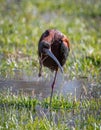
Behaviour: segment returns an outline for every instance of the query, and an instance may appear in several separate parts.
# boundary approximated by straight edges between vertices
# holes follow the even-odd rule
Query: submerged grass
[[[50,124],[49,113],[49,100],[48,98],[43,101],[39,101],[38,99],[34,98],[29,100],[29,97],[25,97],[24,95],[19,95],[17,96],[5,93],[7,94],[5,96],[2,92],[2,94],[0,94],[0,128],[3,129],[28,129],[32,130],[36,129],[41,130],[55,129],[59,129],[63,130],[72,128],[79,129],[90,129],[88,130],[96,129],[100,129],[101,111],[100,109],[101,105],[101,100],[99,99],[93,98],[89,99],[85,99],[81,101],[78,101],[74,102],[73,99],[71,103],[70,98],[71,97],[64,97],[60,95],[60,96],[55,95],[53,99],[52,106],[52,119]]]
[[[0,3],[0,66],[0,80],[8,78],[8,74],[13,74],[13,70],[18,69],[24,70],[28,70],[32,69],[38,70],[37,46],[40,35],[48,28],[54,28],[58,29],[67,35],[70,40],[71,49],[70,54],[66,63],[64,67],[65,74],[69,74],[69,78],[77,78],[86,77],[91,85],[91,90],[87,93],[90,93],[85,98],[78,101],[73,100],[69,97],[65,98],[62,96],[55,95],[53,98],[52,107],[52,120],[51,125],[49,119],[49,98],[42,101],[39,101],[38,99],[23,95],[14,95],[10,92],[11,93],[1,92],[0,95],[0,129],[3,130],[9,129],[30,130],[55,130],[82,129],[86,129],[90,130],[94,129],[98,130],[101,129],[101,123],[100,125],[101,117],[101,90],[101,40],[101,4],[100,0],[94,1],[91,0],[85,1],[58,0],[58,2],[41,0],[34,1],[32,0],[18,0],[20,1],[13,0],[9,0],[5,1],[1,0]],[[45,72],[43,73],[48,73],[44,68]]]

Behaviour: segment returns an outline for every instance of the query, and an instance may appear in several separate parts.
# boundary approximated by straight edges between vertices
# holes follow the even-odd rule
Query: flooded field
[[[21,121],[25,124],[25,127],[30,119],[33,123],[33,124],[37,123],[37,119],[43,122],[43,121],[49,123],[49,129],[52,125],[50,122],[50,111],[49,100],[51,89],[51,85],[53,78],[53,73],[48,73],[48,75],[40,77],[39,79],[37,72],[28,71],[15,70],[12,75],[7,74],[6,78],[1,77],[0,82],[0,90],[3,94],[0,94],[1,99],[0,102],[0,108],[1,114],[0,112],[0,117],[5,116],[2,119],[4,122],[6,118],[13,118],[11,114],[6,114],[9,113],[14,113],[16,120],[20,121],[19,120],[19,118],[24,118],[25,120]],[[58,123],[63,124],[70,129],[78,127],[78,128],[82,128],[82,126],[79,126],[79,122],[77,125],[78,120],[83,126],[86,122],[90,121],[88,119],[90,118],[94,120],[95,117],[97,117],[97,127],[100,128],[100,116],[101,112],[99,108],[100,108],[100,100],[96,98],[96,93],[90,93],[88,92],[93,92],[92,89],[97,89],[93,82],[89,82],[89,79],[85,78],[77,79],[72,80],[68,79],[68,75],[64,74],[64,76],[59,72],[57,77],[56,84],[54,90],[54,96],[53,98],[51,115],[52,117],[51,121],[54,122],[53,127],[58,125]],[[97,97],[100,98],[101,91],[100,90],[100,85],[98,88],[99,90],[99,94],[97,90]],[[9,91],[9,93],[7,94],[4,92]],[[24,115],[28,116],[25,118]],[[16,122],[14,122],[15,124],[16,126]],[[94,118],[92,116],[93,114]]]
[[[4,0],[6,1],[1,0],[0,3],[0,70],[0,130],[101,130],[101,0],[93,1],[91,0],[85,1],[75,0],[77,1],[65,0],[59,0],[57,2],[53,0],[49,1],[41,0],[36,1],[32,0]],[[43,73],[42,77],[38,78],[38,70],[39,66],[38,57],[37,50],[38,52],[38,42],[41,35],[45,30],[50,28],[54,28],[61,31],[69,38],[70,42],[70,52],[66,63],[63,68],[64,68],[64,74],[58,73],[51,105],[50,104],[50,99],[51,85],[54,78],[54,74],[49,69],[43,68]],[[52,120],[50,120],[50,112],[52,117]]]
[[[43,77],[39,78],[37,73],[32,73],[31,71],[29,75],[28,76],[26,71],[15,70],[17,71],[14,71],[12,76],[8,76],[10,75],[8,74],[7,78],[3,79],[0,79],[0,90],[5,90],[9,89],[11,90],[13,94],[18,94],[22,91],[25,94],[33,97],[37,97],[41,99],[41,98],[45,98],[49,96],[50,96],[51,89],[51,85],[53,80],[53,76],[50,71],[50,75],[47,75],[47,77]],[[87,90],[89,86],[87,79],[83,78],[78,80],[77,79],[71,80],[68,79],[66,75],[62,75],[59,71],[58,74],[54,90],[54,93],[63,94],[65,96],[67,96],[69,94],[73,96],[73,97],[80,98],[81,93],[86,93]]]

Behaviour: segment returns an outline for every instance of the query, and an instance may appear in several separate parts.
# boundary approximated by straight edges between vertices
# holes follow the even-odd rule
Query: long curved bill
[[[56,62],[60,69],[63,74],[63,69],[59,62],[52,52],[48,49],[46,49],[44,50],[47,55],[49,56]]]

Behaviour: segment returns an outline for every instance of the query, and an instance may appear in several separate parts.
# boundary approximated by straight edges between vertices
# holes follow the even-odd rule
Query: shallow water
[[[51,73],[45,77],[42,76],[41,78],[38,77],[38,73],[36,72],[32,72],[28,74],[26,71],[15,70],[12,75],[11,77],[9,73],[6,77],[7,78],[1,78],[0,81],[0,90],[4,90],[8,88],[10,88],[10,89],[13,93],[17,94],[22,91],[25,94],[27,94],[31,96],[35,96],[41,99],[42,98],[44,98],[50,96],[51,89],[51,85],[54,77],[54,74]],[[78,79],[70,80],[68,79],[66,74],[64,75],[63,75],[59,72],[57,76],[56,84],[55,85],[54,89],[54,93],[62,93],[65,97],[68,94],[72,94],[70,95],[77,97],[75,98],[79,98],[82,92],[86,89],[87,89],[88,85],[87,80],[83,79],[77,80]]]

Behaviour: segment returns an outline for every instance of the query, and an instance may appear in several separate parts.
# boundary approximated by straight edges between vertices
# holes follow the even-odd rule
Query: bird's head
[[[50,50],[51,48],[50,44],[48,42],[44,41],[42,41],[41,43],[40,41],[39,48],[39,53],[45,55],[46,55],[46,50]]]
[[[53,53],[52,54],[51,48],[51,44],[45,41],[42,41],[39,45],[38,49],[39,51],[39,55],[45,55],[51,57],[56,63],[60,69],[63,74],[63,69],[61,65],[60,64],[60,63]]]

